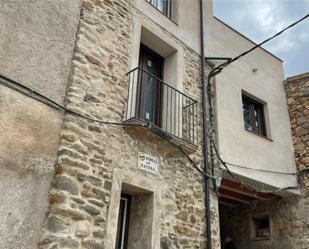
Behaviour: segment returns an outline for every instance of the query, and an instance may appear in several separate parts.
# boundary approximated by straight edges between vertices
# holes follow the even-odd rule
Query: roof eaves
[[[309,72],[305,72],[307,73],[304,73],[288,77],[287,77],[286,81],[290,81],[301,80],[308,78],[309,78]]]

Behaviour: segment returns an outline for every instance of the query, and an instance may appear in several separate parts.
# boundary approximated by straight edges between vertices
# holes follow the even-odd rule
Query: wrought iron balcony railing
[[[153,130],[156,133],[160,136],[166,138],[176,144],[181,145],[187,143],[194,145],[197,143],[197,101],[193,99],[171,86],[165,83],[160,79],[148,72],[140,68],[136,68],[127,73],[129,84],[127,108],[125,122],[139,122],[150,123]]]

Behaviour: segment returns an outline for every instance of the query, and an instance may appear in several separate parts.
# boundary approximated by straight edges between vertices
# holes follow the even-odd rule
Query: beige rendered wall
[[[217,126],[219,149],[222,157],[225,161],[255,169],[269,170],[292,173],[295,172],[295,167],[290,126],[283,82],[284,78],[282,62],[262,49],[258,49],[224,69],[222,73],[216,76],[216,88]],[[205,29],[209,32],[206,36],[206,56],[212,56],[233,57],[254,46],[254,44],[216,19],[210,18]],[[242,109],[242,90],[267,103],[265,113],[268,139],[256,135],[245,130]],[[250,178],[279,188],[296,185],[296,179],[294,175],[268,173],[234,167],[230,166],[231,171]],[[258,69],[254,73],[253,69]]]
[[[11,249],[36,249],[43,219],[48,207],[48,193],[54,173],[54,165],[56,157],[60,129],[62,125],[62,114],[57,112],[42,104],[10,89],[0,85],[0,220],[0,248]],[[68,81],[76,30],[79,18],[80,1],[73,0],[67,1],[58,0],[32,1],[5,0],[0,2],[0,74],[33,88],[55,100],[59,103],[63,103]]]
[[[167,31],[174,36],[191,48],[196,52],[200,54],[200,0],[180,0],[174,1],[174,15],[172,20],[164,16],[161,12],[157,10],[149,3],[145,0],[132,0],[134,8],[138,10],[142,13],[148,16],[149,20],[151,20],[155,23],[160,27]],[[204,18],[205,16],[204,22],[206,25],[207,20],[212,14],[212,1],[204,0],[203,3]],[[145,20],[141,14],[138,18]]]
[[[182,1],[175,3],[176,5],[174,9],[174,18],[170,19],[166,17],[159,11],[148,2],[145,0],[133,0],[133,6],[142,13],[146,15],[155,23],[160,27],[164,27],[170,33],[186,43],[190,43],[191,47],[195,47],[195,49],[198,49],[196,43],[198,35],[198,27],[195,25],[198,24],[198,18],[195,23],[193,19],[190,23],[190,27],[188,30],[188,25],[183,22],[183,15],[181,15],[188,1]],[[195,1],[190,1],[190,8],[187,13],[192,15],[194,20],[195,13],[197,13],[199,9],[198,8],[198,1],[194,0]],[[142,18],[141,14],[138,18]]]
[[[238,249],[257,249],[261,248],[282,249],[307,249],[309,242],[309,232],[308,228],[309,220],[308,212],[309,208],[309,170],[301,172],[308,167],[309,155],[308,151],[309,139],[309,118],[309,102],[308,98],[309,92],[309,73],[287,78],[285,85],[289,114],[291,122],[293,139],[295,151],[296,167],[300,174],[300,195],[286,198],[280,198],[268,201],[231,209],[220,207],[221,221],[223,225],[223,229],[229,232],[233,239]],[[259,240],[253,239],[254,235],[252,217],[264,214],[269,215],[271,238]]]

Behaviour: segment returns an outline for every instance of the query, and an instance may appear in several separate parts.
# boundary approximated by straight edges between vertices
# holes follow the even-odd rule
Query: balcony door
[[[139,108],[138,113],[140,118],[151,122],[160,127],[161,111],[161,93],[162,85],[163,67],[164,59],[153,51],[145,46],[141,45],[139,62],[139,66],[141,69],[139,73],[140,84],[139,85]]]

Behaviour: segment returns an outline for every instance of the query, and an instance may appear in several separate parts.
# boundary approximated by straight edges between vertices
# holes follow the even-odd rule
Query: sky
[[[309,0],[213,0],[214,8],[214,15],[238,31],[257,43],[262,41],[309,13]],[[286,77],[293,76],[302,73],[309,72],[309,17],[305,20],[263,46],[266,49],[284,61],[284,69]]]

